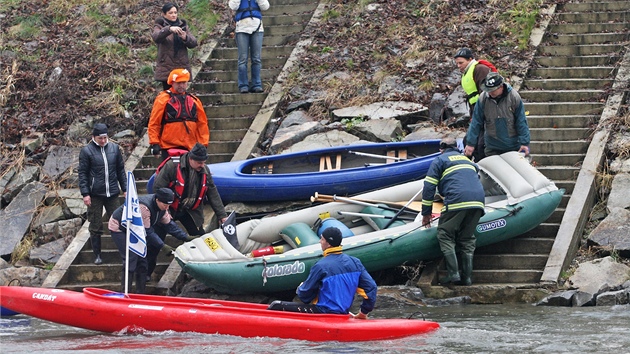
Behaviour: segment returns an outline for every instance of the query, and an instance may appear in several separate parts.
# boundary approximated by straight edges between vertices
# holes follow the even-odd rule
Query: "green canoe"
[[[344,252],[360,259],[369,272],[396,267],[406,262],[435,259],[441,257],[436,227],[425,228],[413,220],[398,220],[386,229],[374,230],[387,224],[388,219],[376,216],[396,214],[385,208],[340,202],[332,202],[285,214],[250,221],[236,226],[240,246],[238,250],[231,246],[219,229],[176,248],[175,256],[184,271],[207,286],[226,293],[271,293],[293,290],[306,278],[311,267],[321,258],[322,252],[315,233],[309,229],[322,213],[327,213],[337,219],[325,219],[346,227],[355,236],[345,236],[342,244]],[[480,160],[480,177],[486,191],[486,212],[476,228],[477,246],[480,247],[516,237],[536,227],[550,216],[560,203],[564,190],[558,188],[517,153],[509,153]],[[409,201],[422,187],[424,181],[416,181],[358,196],[357,199],[388,201]],[[284,253],[253,258],[246,256],[256,249],[284,242]]]

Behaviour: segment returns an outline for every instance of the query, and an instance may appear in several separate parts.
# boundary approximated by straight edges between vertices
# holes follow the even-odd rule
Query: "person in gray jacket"
[[[482,93],[474,109],[472,120],[466,135],[466,142],[476,142],[481,130],[485,127],[485,156],[498,155],[510,151],[522,152],[525,156],[529,155],[530,134],[523,102],[520,96],[509,84],[505,83],[503,77],[495,72],[490,72],[481,84]],[[467,156],[471,157],[476,147],[468,144],[463,152]]]
[[[108,141],[108,127],[102,123],[96,123],[93,129],[91,141],[80,151],[78,174],[80,191],[83,197],[83,201],[87,208],[87,219],[89,223],[89,230],[92,249],[95,255],[95,264],[101,264],[101,236],[103,232],[102,217],[104,208],[110,216],[120,204],[119,195],[122,191],[124,197],[126,191],[127,181],[122,154],[118,145]]]

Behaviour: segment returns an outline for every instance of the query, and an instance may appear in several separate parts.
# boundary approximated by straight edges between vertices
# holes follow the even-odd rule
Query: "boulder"
[[[71,168],[76,170],[78,168],[80,148],[63,146],[51,146],[49,149],[49,153],[42,169],[42,174],[54,180],[61,176]]]
[[[606,217],[591,233],[589,237],[589,242],[615,250],[622,257],[630,258],[630,211],[619,207],[614,207]]]
[[[349,133],[350,133],[364,140],[371,141],[383,142],[398,141],[403,135],[403,131],[401,123],[396,119],[391,118],[387,119],[370,120],[362,122],[350,128]]]
[[[4,230],[0,234],[0,255],[6,255],[11,254],[17,245],[18,245],[29,228],[34,214],[44,197],[46,192],[46,186],[39,182],[32,182],[25,185],[20,192],[8,206],[4,210],[0,210],[0,230]]]
[[[26,266],[28,267],[11,267],[0,270],[0,284],[5,285],[11,285],[28,286],[37,287],[41,286],[43,282],[48,275],[50,271],[35,267]]]
[[[569,282],[576,288],[583,292],[596,295],[604,291],[614,290],[622,286],[622,284],[630,278],[630,267],[620,263],[615,262],[612,257],[609,256],[580,264],[574,274],[569,278]]]
[[[276,154],[277,152],[287,148],[292,145],[302,141],[307,137],[309,137],[316,133],[320,132],[324,127],[318,122],[308,122],[303,124],[291,126],[284,128],[278,129],[269,149],[272,154]]]
[[[608,209],[619,208],[626,209],[630,207],[630,173],[619,173],[614,176],[611,188],[608,198],[607,205]]]

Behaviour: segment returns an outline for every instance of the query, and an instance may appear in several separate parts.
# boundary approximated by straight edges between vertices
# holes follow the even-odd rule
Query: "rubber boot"
[[[100,256],[101,254],[101,235],[91,234],[90,237],[91,244],[93,252],[94,253],[96,257],[95,258],[94,264],[102,264],[102,260]]]
[[[472,285],[471,277],[473,268],[473,254],[463,253],[461,255],[462,269],[462,273],[461,280],[458,285],[468,286]]]
[[[449,275],[440,279],[440,284],[446,284],[453,283],[461,281],[459,272],[458,267],[458,263],[456,254],[457,253],[454,252],[450,253],[444,254],[444,258],[448,274]]]
[[[146,286],[146,280],[147,274],[143,272],[137,272],[135,273],[136,279],[136,289],[135,293],[140,294],[145,294]]]

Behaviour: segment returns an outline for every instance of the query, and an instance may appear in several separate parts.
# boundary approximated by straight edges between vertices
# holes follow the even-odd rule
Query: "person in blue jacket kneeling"
[[[373,309],[376,301],[377,285],[358,258],[351,256],[342,253],[342,233],[337,227],[330,227],[323,231],[320,237],[320,243],[324,257],[313,266],[306,280],[298,287],[296,292],[298,297],[303,303],[295,302],[275,301],[270,304],[269,309],[273,310],[314,313],[348,314],[356,293],[363,297],[363,301],[360,307],[360,312],[353,318],[365,319]]]

